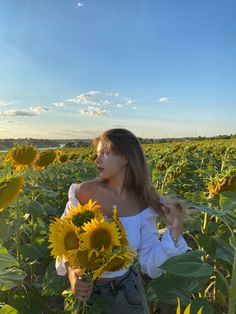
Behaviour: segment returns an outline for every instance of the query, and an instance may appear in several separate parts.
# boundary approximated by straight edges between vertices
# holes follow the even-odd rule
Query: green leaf
[[[14,266],[18,266],[18,263],[16,259],[8,253],[7,249],[1,245],[0,246],[0,271],[2,268],[6,268]]]
[[[96,296],[95,299],[91,300],[90,300],[92,304],[91,303],[91,308],[89,310],[89,314],[94,314],[94,313],[98,314],[109,313],[111,312],[111,310],[110,306],[106,300],[101,296]]]
[[[8,302],[13,306],[18,309],[19,312],[23,314],[33,314],[52,313],[49,311],[45,311],[44,313],[45,297],[42,297],[41,293],[34,286],[30,286],[27,290],[27,291],[23,289],[17,289],[14,293],[10,294],[8,298],[9,300]]]
[[[54,191],[50,189],[42,188],[42,190],[41,190],[43,194],[47,194],[47,197],[53,198],[57,198],[59,194],[58,191]]]
[[[175,304],[178,296],[184,304],[189,303],[190,299],[191,293],[199,291],[200,288],[207,283],[209,277],[193,278],[185,278],[171,275],[163,275],[151,281],[150,286],[147,291],[147,295],[149,300],[151,300],[153,296],[150,294],[154,294],[161,302],[169,304]]]
[[[25,258],[29,258],[30,260],[34,260],[42,258],[47,258],[49,254],[48,248],[42,245],[40,245],[33,243],[35,244],[27,244],[23,245],[20,247],[20,251]]]
[[[198,240],[199,244],[203,247],[206,252],[212,256],[215,256],[215,251],[214,240],[210,235],[201,233],[200,235],[199,233]]]
[[[218,272],[216,272],[216,288],[220,290],[227,298],[229,294],[229,285],[227,280],[224,276],[224,275]]]
[[[46,204],[44,207],[45,213],[46,211],[47,216],[53,216],[57,215],[57,209]]]
[[[236,250],[236,235],[232,236],[229,238],[230,245],[234,248],[235,252]],[[236,252],[234,253],[235,255],[236,253]]]
[[[23,271],[19,269],[15,268],[10,268],[12,269],[0,269],[0,290],[4,291],[12,288],[19,285],[26,276],[27,274]]]
[[[13,234],[11,228],[11,224],[6,222],[6,220],[4,219],[0,219],[0,238],[1,242],[4,242],[8,240],[11,236]]]
[[[207,226],[207,232],[211,234],[214,233],[216,233],[219,226],[220,225],[216,222],[212,221],[210,221]],[[209,236],[210,238],[210,235]]]
[[[194,216],[192,220],[188,221],[186,227],[186,231],[187,229],[190,233],[198,231],[199,232],[201,231],[201,227],[202,223],[201,218],[197,216]]]
[[[232,192],[228,191],[226,192],[222,192],[220,195],[220,202],[219,200],[220,208],[223,210],[231,210],[236,209],[236,192]]]
[[[195,205],[192,207],[202,212],[204,212],[210,215],[218,217],[224,217],[230,213],[230,211],[228,210],[223,210],[225,211],[220,210],[216,210],[208,207],[202,206],[197,206]]]
[[[45,216],[46,216],[46,212],[42,204],[39,202],[35,200],[30,200],[28,204],[28,206],[25,210],[25,212],[31,214],[36,217]]]
[[[18,310],[17,310],[9,305],[5,305],[5,306],[1,308],[0,313],[1,314],[19,314]]]
[[[43,287],[42,294],[46,296],[50,296],[61,295],[62,291],[68,288],[69,284],[67,276],[59,276],[56,271],[55,266],[55,261],[54,261],[50,263],[46,271],[45,277],[43,283]]]
[[[229,243],[222,239],[218,237],[215,237],[214,240],[216,248],[216,256],[220,259],[229,263],[230,264],[234,263],[233,262],[234,256],[234,250]]]
[[[201,307],[203,307],[203,309],[202,314],[214,314],[214,309],[212,304],[210,303],[205,299],[199,298],[195,298],[191,303],[191,314],[194,314],[198,312]]]
[[[164,263],[160,266],[160,268],[169,273],[173,275],[190,278],[193,278],[206,277],[211,275],[213,271],[213,267],[210,265],[202,262],[202,260],[193,252],[187,252],[187,253],[177,256],[170,258]]]
[[[233,249],[229,246],[225,247],[217,248],[216,250],[216,254],[218,258],[229,263],[230,264],[232,264],[234,259],[234,254]]]

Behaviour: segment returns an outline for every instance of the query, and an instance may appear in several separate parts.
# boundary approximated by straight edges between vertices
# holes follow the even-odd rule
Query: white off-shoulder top
[[[119,218],[126,232],[128,240],[131,246],[135,248],[137,252],[142,271],[152,278],[155,278],[161,275],[163,271],[158,267],[163,264],[168,258],[182,254],[188,250],[188,246],[182,235],[178,238],[176,242],[174,243],[171,237],[169,227],[163,234],[161,240],[156,225],[158,215],[152,208],[148,207],[134,216],[120,217]],[[68,192],[69,199],[62,217],[66,216],[71,208],[78,205],[78,201],[76,197],[77,184],[72,184]],[[59,275],[66,275],[66,269],[63,260],[56,259],[56,270]],[[125,269],[113,272],[106,272],[102,274],[102,278],[110,278],[123,275],[127,270]]]

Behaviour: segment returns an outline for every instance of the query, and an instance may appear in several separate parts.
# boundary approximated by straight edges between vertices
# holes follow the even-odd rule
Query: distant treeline
[[[236,134],[232,134],[230,135],[221,135],[210,137],[204,137],[200,136],[196,137],[191,137],[173,138],[163,138],[159,139],[151,138],[153,139],[147,138],[138,138],[141,143],[144,144],[160,143],[177,142],[196,141],[207,140],[226,139],[236,139]]]
[[[13,146],[26,144],[36,146],[34,147],[41,148],[56,147],[60,147],[60,145],[65,144],[66,140],[59,140],[41,139],[24,138],[21,138],[17,139],[0,139],[0,150],[7,150],[13,147]]]
[[[0,150],[7,150],[13,147],[13,146],[25,144],[33,145],[38,148],[61,147],[82,147],[89,146],[92,140],[88,139],[44,139],[22,138],[17,139],[0,139]],[[177,142],[194,141],[208,140],[223,139],[231,139],[236,138],[236,134],[232,134],[230,135],[220,135],[212,137],[200,137],[202,136],[194,137],[172,138],[163,138],[159,139],[151,138],[144,138],[138,137],[139,141],[143,144],[163,143],[170,142],[174,142],[179,141]]]
[[[69,147],[80,147],[89,146],[91,140],[85,139],[43,139],[23,138],[20,138],[16,139],[0,139],[0,150],[8,150],[17,145],[23,145],[27,144],[28,145],[32,145],[38,148],[49,148],[54,147],[52,148]]]

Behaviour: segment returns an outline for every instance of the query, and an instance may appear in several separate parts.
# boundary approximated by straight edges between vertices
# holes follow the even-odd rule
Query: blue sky
[[[236,133],[236,2],[231,0],[85,0],[80,2],[72,0],[10,0],[0,2],[0,138],[21,137],[48,138],[91,138],[110,128],[117,127],[128,128],[138,136],[159,138],[166,137],[197,136],[207,136]]]

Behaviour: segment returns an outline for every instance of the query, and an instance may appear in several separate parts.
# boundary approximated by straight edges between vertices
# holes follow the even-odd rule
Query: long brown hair
[[[163,216],[163,213],[161,209],[160,197],[152,185],[150,179],[148,167],[146,159],[142,148],[140,143],[137,138],[133,133],[128,130],[120,128],[116,128],[108,130],[93,140],[93,145],[97,146],[98,142],[102,141],[108,144],[112,152],[123,156],[127,158],[126,172],[124,182],[124,187],[128,190],[133,191],[147,206],[151,206],[159,215]]]

